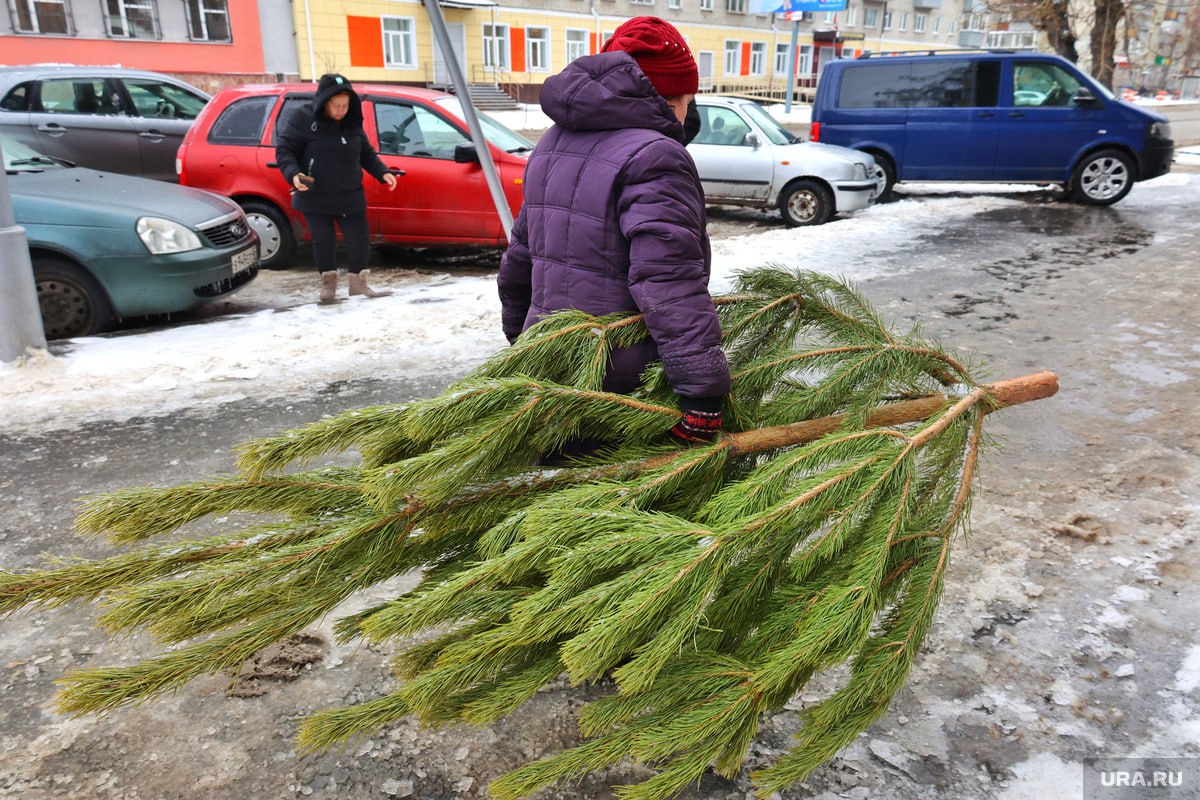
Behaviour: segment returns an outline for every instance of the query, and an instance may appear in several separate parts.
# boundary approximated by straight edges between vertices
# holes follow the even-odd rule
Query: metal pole
[[[785,114],[790,113],[792,104],[795,82],[796,65],[798,54],[798,50],[799,20],[794,20],[792,30],[787,62],[787,79],[786,86],[787,88],[785,106]]]
[[[438,0],[423,0],[434,32],[456,89],[463,114],[479,157],[490,192],[501,222],[506,239],[511,239],[513,218],[501,185],[498,173],[468,90],[468,85],[450,41],[443,14]]]
[[[47,349],[24,227],[16,226],[8,187],[7,170],[0,170],[0,361],[11,362],[22,356],[29,348]]]

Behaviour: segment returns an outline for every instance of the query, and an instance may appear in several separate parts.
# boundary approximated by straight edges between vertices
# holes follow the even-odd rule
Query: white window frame
[[[724,40],[723,51],[723,75],[728,76],[740,76],[741,72],[741,58],[742,42],[739,40],[728,40]]]
[[[908,21],[909,12],[900,12],[898,31],[907,31]]]
[[[923,33],[926,31],[928,15],[924,14],[916,14],[914,18],[914,32]]]
[[[51,32],[45,35],[65,35],[69,36],[75,33],[69,0],[9,0],[9,9],[13,33],[26,34],[42,34],[39,12],[39,6],[57,5],[61,8],[66,30],[65,32]],[[29,20],[29,25],[25,27],[20,27],[20,20],[21,8]]]
[[[811,76],[812,72],[812,67],[813,45],[802,44],[798,46],[797,59],[797,75]]]
[[[565,58],[568,63],[581,56],[589,54],[589,36],[590,32],[586,29],[572,28],[567,28],[565,32]],[[571,34],[582,34],[582,40],[572,40]]]
[[[712,12],[714,9],[714,4],[713,0],[699,0],[699,7],[701,11],[705,11]]]
[[[417,69],[417,64],[416,50],[417,50],[415,18],[393,15],[385,15],[380,17],[380,25],[384,55],[384,67],[388,69]],[[390,30],[386,27],[388,22],[396,22],[402,23],[407,26],[400,30]],[[401,59],[393,58],[399,48]]]
[[[552,68],[551,39],[552,30],[549,26],[525,26],[526,71],[531,73],[550,72]],[[541,57],[537,60],[541,62],[538,66],[533,65],[535,61],[534,54],[535,50],[542,50]],[[532,34],[536,31],[543,35],[536,37]]]
[[[874,29],[878,23],[878,9],[872,8],[866,8],[864,11],[864,26],[870,29]]]
[[[774,74],[786,76],[787,72],[787,68],[788,52],[791,45],[777,41],[775,49],[774,62]]]
[[[681,8],[681,0],[668,0],[667,5],[669,9],[677,10]]]
[[[188,22],[189,38],[193,41],[232,42],[232,29],[226,0],[185,0],[185,14]],[[221,16],[225,22],[225,29],[229,35],[225,38],[215,38],[209,34],[209,16]],[[193,13],[193,7],[196,11],[201,30],[194,30],[192,25]],[[210,4],[215,6],[219,4],[219,8],[208,8]]]
[[[857,16],[858,8],[854,6],[848,6],[844,16],[845,22],[844,24],[848,27],[856,26],[857,22]]]
[[[654,0],[630,0],[630,4],[643,5],[654,5]]]
[[[725,0],[725,10],[727,13],[738,14],[747,14],[747,0]]]
[[[766,76],[766,42],[751,42],[749,73],[753,76]]]
[[[932,33],[936,34],[940,33],[941,25],[941,16],[934,16],[933,20]]]
[[[107,35],[111,38],[136,40],[159,39],[159,24],[156,0],[103,0],[102,11]],[[151,30],[148,35],[134,35],[131,31],[132,27],[129,21],[128,11],[132,9],[148,12]],[[114,20],[119,22],[119,26],[124,33],[114,32]],[[115,5],[115,11],[111,8]]]
[[[485,23],[482,27],[481,35],[483,44],[483,62],[486,69],[506,71],[510,70],[510,27],[506,24],[497,24]]]
[[[891,30],[894,22],[894,12],[890,10],[885,10],[883,13],[882,30]]]

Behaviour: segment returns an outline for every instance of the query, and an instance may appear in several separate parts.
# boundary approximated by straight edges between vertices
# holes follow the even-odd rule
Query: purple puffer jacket
[[[626,311],[643,312],[652,340],[612,353],[604,389],[617,392],[632,392],[645,365],[660,357],[675,393],[688,398],[716,398],[729,392],[729,368],[720,344],[722,331],[707,287],[711,261],[703,192],[692,158],[684,147],[682,125],[627,52],[611,52],[577,58],[561,73],[546,80],[541,95],[542,108],[556,123],[540,140],[525,169],[524,204],[514,224],[510,245],[502,260],[499,275],[503,328],[510,341],[540,318],[557,310],[576,309],[598,315]]]

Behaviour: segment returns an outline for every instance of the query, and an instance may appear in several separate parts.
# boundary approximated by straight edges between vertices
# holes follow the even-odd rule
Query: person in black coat
[[[293,189],[292,206],[304,215],[312,240],[314,259],[321,278],[320,303],[333,302],[337,289],[338,275],[335,259],[335,222],[341,230],[347,253],[350,295],[380,296],[391,293],[373,290],[367,283],[369,238],[366,213],[367,207],[361,172],[365,171],[394,191],[397,178],[388,171],[364,133],[361,100],[346,77],[336,74],[325,74],[320,78],[314,100],[289,117],[278,138],[275,158],[283,175]]]

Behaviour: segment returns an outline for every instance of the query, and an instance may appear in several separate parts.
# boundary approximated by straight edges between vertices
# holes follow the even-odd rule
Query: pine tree
[[[519,768],[491,783],[493,797],[517,798],[630,758],[658,769],[654,778],[618,790],[626,798],[670,798],[711,768],[726,776],[738,772],[763,715],[779,709],[818,672],[848,663],[845,685],[806,712],[792,749],[752,778],[763,794],[797,783],[876,720],[902,685],[937,609],[954,534],[965,527],[986,413],[1055,392],[1049,373],[989,386],[977,382],[976,370],[914,331],[895,335],[851,287],[821,274],[760,268],[740,275],[734,295],[717,298],[734,385],[725,407],[726,434],[710,445],[683,447],[666,435],[680,412],[660,366],[647,370],[644,391],[628,397],[600,391],[608,351],[648,336],[640,316],[565,312],[548,318],[437,398],[358,410],[243,445],[236,475],[169,488],[129,489],[89,500],[78,517],[78,529],[136,547],[109,558],[0,574],[0,610],[95,600],[112,632],[145,629],[171,650],[135,666],[83,670],[66,677],[58,705],[68,713],[102,712],[173,690],[197,676],[236,666],[262,648],[303,630],[355,592],[417,568],[423,576],[414,590],[337,622],[340,637],[397,644],[395,693],[307,718],[298,733],[301,750],[329,747],[411,714],[428,723],[491,724],[565,673],[574,685],[611,679],[610,691],[581,710],[583,744]],[[205,516],[250,512],[253,523],[208,538],[146,544]],[[531,466],[581,436],[605,441],[602,451],[553,469]],[[353,450],[359,457],[354,467],[312,467],[322,457]]]

